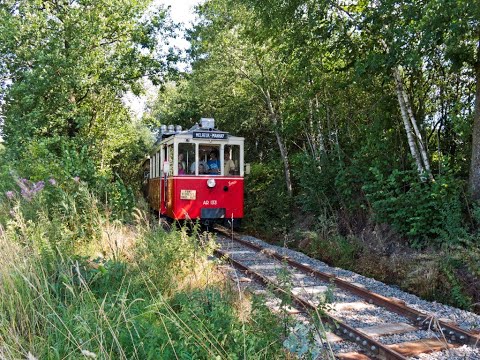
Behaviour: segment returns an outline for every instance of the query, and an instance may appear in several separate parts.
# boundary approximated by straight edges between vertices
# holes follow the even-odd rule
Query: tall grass
[[[86,185],[73,180],[69,183],[48,183],[31,197],[24,197],[19,188],[6,195],[0,193],[0,357],[8,359],[34,358],[41,359],[70,359],[87,358],[110,359],[270,359],[283,357],[278,320],[258,301],[249,298],[248,311],[235,305],[240,295],[228,286],[222,275],[206,260],[214,246],[210,243],[199,243],[197,233],[190,234],[184,229],[165,232],[146,211],[136,210],[133,223],[127,224],[111,220],[112,216],[99,204]],[[29,190],[36,184],[24,181]]]

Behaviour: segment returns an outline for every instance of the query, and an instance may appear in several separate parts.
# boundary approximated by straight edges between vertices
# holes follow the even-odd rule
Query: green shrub
[[[337,199],[334,187],[335,177],[334,167],[327,165],[324,160],[320,161],[306,154],[300,154],[292,159],[292,167],[295,183],[298,188],[296,192],[296,203],[306,212],[318,215],[322,214],[327,210],[330,214],[336,205]]]
[[[127,186],[119,176],[115,174],[115,181],[105,177],[98,178],[94,186],[93,192],[101,199],[103,200],[103,203],[109,211],[112,218],[120,220],[129,221],[132,219],[132,213],[135,206],[135,196],[131,187]]]
[[[242,320],[236,306],[237,295],[210,274],[206,256],[212,253],[209,244],[200,245],[195,233],[190,237],[184,229],[168,233],[147,223],[137,228],[136,250],[122,256],[108,258],[80,255],[95,252],[95,248],[88,248],[93,239],[78,236],[76,246],[59,246],[72,241],[72,228],[60,226],[64,220],[76,219],[78,223],[83,215],[81,211],[67,211],[61,203],[67,201],[69,210],[79,204],[79,194],[65,194],[65,189],[58,187],[50,189],[46,187],[29,201],[19,196],[2,205],[0,212],[9,210],[7,205],[14,206],[15,215],[0,227],[0,272],[2,276],[0,287],[0,334],[2,355],[8,358],[26,358],[29,352],[38,358],[71,359],[86,357],[125,359],[169,359],[176,355],[181,359],[242,358],[281,358],[282,351],[275,331],[277,320],[268,310],[254,301],[248,319]],[[92,212],[90,220],[102,225],[104,221],[100,212]],[[38,217],[30,216],[36,212]]]
[[[135,204],[134,192],[131,186],[125,184],[118,174],[112,172],[110,168],[99,166],[95,163],[93,150],[86,145],[77,145],[74,140],[55,137],[51,138],[34,140],[29,143],[21,157],[12,158],[12,154],[6,153],[9,157],[8,161],[0,162],[0,190],[2,194],[14,189],[14,178],[25,178],[34,183],[41,181],[46,182],[53,177],[57,183],[65,184],[74,180],[78,183],[88,185],[89,191],[105,204],[112,218],[129,221]]]
[[[0,223],[8,230],[11,237],[21,243],[31,243],[35,238],[45,251],[56,251],[55,249],[72,253],[75,248],[81,245],[85,246],[100,239],[101,235],[100,224],[101,220],[100,211],[97,200],[91,193],[85,183],[73,179],[60,183],[51,177],[48,181],[32,182],[23,178],[19,180],[17,177],[15,186],[5,193],[0,194]]]
[[[240,321],[235,309],[231,304],[238,300],[231,291],[222,291],[218,288],[208,288],[201,291],[183,292],[176,295],[170,302],[171,310],[164,307],[159,314],[165,327],[158,335],[159,350],[153,349],[150,358],[155,358],[156,354],[160,353],[162,359],[175,358],[175,354],[182,359],[210,359],[214,358],[237,359],[269,359],[282,357],[279,335],[280,328],[279,323],[262,303],[254,298],[248,319]]]
[[[244,222],[249,229],[256,230],[261,229],[267,234],[272,235],[286,233],[293,223],[292,210],[293,202],[288,195],[286,189],[282,164],[278,163],[262,164],[252,164],[251,169],[251,174],[246,177],[246,181],[245,188],[249,190],[245,192],[245,217]]]
[[[461,188],[458,182],[448,176],[438,176],[434,182],[421,182],[416,171],[403,171],[395,170],[386,178],[377,168],[372,168],[376,181],[362,187],[370,202],[377,221],[390,224],[401,234],[407,236],[414,247],[421,247],[431,244],[453,243],[466,236],[463,221],[461,195]]]
[[[295,198],[298,205],[307,213],[313,214],[316,216],[323,216],[326,212],[330,216],[336,216],[339,210],[352,212],[352,217],[356,217],[366,201],[365,197],[362,192],[362,185],[369,180],[367,175],[364,172],[361,164],[354,162],[348,166],[337,158],[331,159],[325,156],[318,160],[307,154],[303,153],[292,158],[292,167],[297,189]]]

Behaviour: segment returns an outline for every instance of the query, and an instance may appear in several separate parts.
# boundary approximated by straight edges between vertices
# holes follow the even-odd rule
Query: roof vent
[[[206,129],[214,129],[215,127],[215,122],[214,118],[201,118],[201,128]]]

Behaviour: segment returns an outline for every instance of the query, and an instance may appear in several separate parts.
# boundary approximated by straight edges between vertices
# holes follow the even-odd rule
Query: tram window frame
[[[196,149],[195,166],[194,173],[189,169],[191,174],[197,176],[203,176],[208,175],[213,176],[217,176],[221,175],[221,169],[222,163],[220,158],[222,151],[222,144],[202,143],[198,143]],[[211,173],[210,171],[210,167],[208,164],[210,153],[213,151],[215,151],[217,155],[217,159],[219,166],[219,172]],[[198,171],[198,164],[205,163],[208,168],[204,174],[200,174]]]
[[[223,147],[221,164],[222,166],[222,176],[242,176],[242,171],[241,171],[243,164],[242,149],[242,145],[238,144],[227,144]],[[233,174],[229,172],[227,175],[225,172],[225,154],[228,153],[230,157],[234,164],[234,170]]]
[[[158,154],[153,154],[152,163],[152,179],[156,177],[155,174],[155,165],[156,155]]]
[[[164,145],[162,145],[159,152],[159,157],[158,161],[159,169],[159,177],[163,178],[164,176],[164,163],[166,156],[166,146]]]
[[[153,174],[152,172],[153,178],[157,178],[158,176],[158,155],[156,152],[153,157]]]
[[[175,153],[178,154],[174,160],[174,169],[175,167],[174,176],[180,176],[191,175],[190,168],[193,163],[195,163],[196,157],[196,144],[189,142],[183,141],[176,144],[176,149]],[[183,158],[182,162],[184,163],[184,174],[178,175],[178,168],[179,158],[180,154],[183,154]]]
[[[154,158],[154,174],[153,174],[156,179],[158,176],[158,153],[155,153]]]
[[[173,176],[174,172],[174,162],[175,164],[174,157],[174,145],[172,144],[168,144],[167,147],[167,152],[166,161],[168,162],[169,166],[169,170],[167,176]]]
[[[154,156],[152,155],[149,160],[149,174],[151,180],[153,177],[153,168],[154,160]]]

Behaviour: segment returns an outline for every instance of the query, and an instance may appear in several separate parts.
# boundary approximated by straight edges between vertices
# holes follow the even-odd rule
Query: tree
[[[283,131],[284,127],[281,104],[287,93],[287,65],[280,60],[270,43],[258,43],[252,30],[255,26],[255,18],[247,7],[224,0],[213,0],[198,8],[201,20],[191,34],[192,44],[193,72],[198,71],[210,75],[209,89],[225,95],[225,83],[231,84],[235,81],[240,82],[247,92],[255,94],[255,105],[262,104],[261,112],[268,121],[269,127],[274,134],[284,167],[286,189],[291,197],[293,190],[288,150],[285,141]],[[220,81],[224,81],[222,85],[214,89],[213,85]],[[214,91],[208,93],[212,95]]]
[[[104,141],[128,126],[131,119],[122,102],[122,96],[126,91],[141,92],[141,77],[148,76],[158,84],[167,69],[166,54],[161,54],[157,45],[159,39],[164,39],[170,32],[165,11],[161,8],[148,8],[150,1],[78,0],[5,0],[0,5],[0,78],[9,80],[2,90],[4,102],[1,106],[4,117],[3,132],[7,148],[14,157],[21,157],[23,150],[39,139],[49,138],[79,146],[87,145],[100,168],[105,163],[106,153],[95,149],[104,149]],[[58,153],[62,146],[52,145],[51,150]],[[107,158],[114,158],[114,150]]]
[[[453,1],[439,0],[431,0],[427,4],[422,22],[423,38],[423,46],[438,47],[442,49],[445,62],[441,65],[450,66],[458,72],[466,66],[470,69],[469,80],[472,84],[474,95],[472,118],[472,143],[469,179],[469,188],[474,200],[480,200],[480,5],[474,1],[457,0]],[[465,97],[462,101],[469,101]]]

